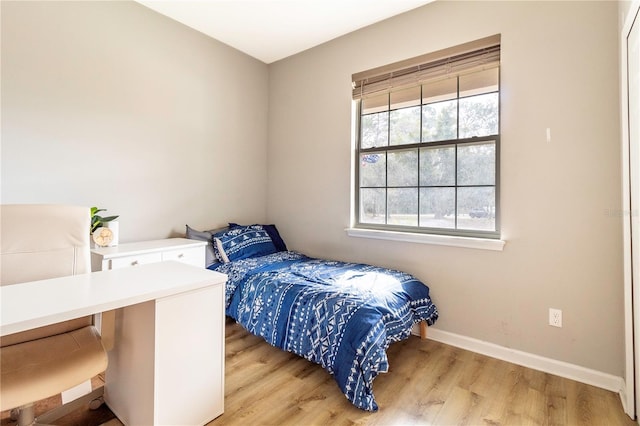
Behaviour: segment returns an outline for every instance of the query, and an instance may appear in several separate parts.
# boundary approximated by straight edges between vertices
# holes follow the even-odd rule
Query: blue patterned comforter
[[[343,393],[356,407],[375,412],[378,408],[373,395],[373,380],[379,373],[389,371],[386,350],[390,343],[407,338],[414,323],[424,320],[431,326],[437,319],[439,313],[429,297],[429,288],[417,279],[406,273],[368,265],[316,259],[294,252],[288,251],[221,264],[214,264],[210,268],[229,275],[226,287],[226,313],[252,333],[262,337],[272,345],[299,355],[321,366],[333,375]]]

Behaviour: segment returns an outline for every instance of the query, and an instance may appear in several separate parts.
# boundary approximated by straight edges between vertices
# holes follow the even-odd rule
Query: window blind
[[[453,77],[464,74],[497,67],[500,61],[500,34],[474,41],[402,61],[358,73],[352,75],[353,99],[362,99],[387,92],[394,91],[432,81]]]

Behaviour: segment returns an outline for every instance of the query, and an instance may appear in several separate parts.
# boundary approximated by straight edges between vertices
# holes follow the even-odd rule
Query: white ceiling
[[[237,49],[268,64],[310,48],[363,27],[426,4],[434,0],[135,0],[139,3]]]

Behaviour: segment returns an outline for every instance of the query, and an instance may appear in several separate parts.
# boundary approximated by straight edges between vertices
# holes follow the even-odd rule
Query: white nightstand
[[[207,242],[182,238],[165,239],[121,244],[114,247],[102,247],[91,250],[91,260],[92,272],[134,266],[142,264],[174,260],[197,266],[205,267],[205,250]]]

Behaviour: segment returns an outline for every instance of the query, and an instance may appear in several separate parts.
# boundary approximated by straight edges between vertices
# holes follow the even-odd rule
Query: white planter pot
[[[119,242],[119,222],[116,220],[105,223],[103,226],[110,229],[112,231],[113,235],[113,239],[111,243],[108,245],[111,247],[117,246]]]

